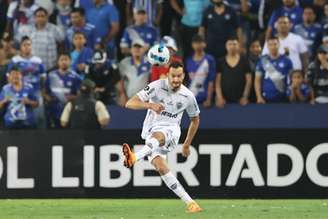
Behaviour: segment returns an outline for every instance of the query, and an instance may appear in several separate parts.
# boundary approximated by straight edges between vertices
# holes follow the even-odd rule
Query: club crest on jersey
[[[178,110],[182,108],[183,106],[184,105],[180,102],[177,102],[176,105],[176,107]]]

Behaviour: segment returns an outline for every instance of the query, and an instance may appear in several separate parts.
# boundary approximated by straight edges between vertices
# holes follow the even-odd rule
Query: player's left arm
[[[188,157],[190,154],[190,145],[198,129],[200,121],[200,115],[199,117],[200,112],[195,96],[192,95],[192,98],[190,98],[189,106],[186,109],[187,112],[190,118],[190,122],[187,135],[185,140],[183,144],[183,147],[182,152],[184,157]]]
[[[183,144],[182,152],[184,157],[188,157],[190,154],[190,144],[191,144],[194,137],[198,129],[200,121],[200,116],[198,115],[196,116],[191,118],[191,120],[189,126],[187,135],[185,140]]]

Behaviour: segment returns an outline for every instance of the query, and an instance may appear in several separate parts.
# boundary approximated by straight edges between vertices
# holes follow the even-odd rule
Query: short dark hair
[[[59,60],[61,56],[65,56],[69,57],[70,60],[71,58],[71,57],[69,53],[67,52],[63,52],[58,55],[58,60]]]
[[[169,69],[172,68],[176,68],[174,69],[180,68],[184,68],[184,66],[182,62],[175,61],[169,64]]]
[[[269,41],[275,40],[279,42],[279,38],[276,36],[271,36],[266,40]]]
[[[288,16],[284,15],[283,15],[279,17],[278,18],[277,20],[285,18],[287,18],[290,23],[290,18]]]
[[[229,36],[226,41],[226,42],[231,41],[238,41],[238,38],[235,36]]]
[[[26,41],[31,41],[30,37],[29,37],[25,35],[25,36],[22,37],[20,41],[20,45],[21,44]]]
[[[74,13],[78,13],[83,17],[85,17],[85,9],[80,7],[76,7],[72,9],[71,14]]]
[[[48,11],[44,8],[42,7],[40,7],[36,9],[33,14],[34,16],[39,12],[43,12],[47,15],[48,15]]]
[[[13,65],[10,69],[9,73],[14,72],[12,71],[22,72],[21,68],[17,65]]]
[[[85,33],[84,33],[81,31],[77,31],[73,33],[73,39],[75,35],[83,35],[86,40],[86,36]]]
[[[310,5],[306,5],[305,7],[304,5],[303,11],[306,9],[311,9],[314,13],[315,11],[314,7]]]

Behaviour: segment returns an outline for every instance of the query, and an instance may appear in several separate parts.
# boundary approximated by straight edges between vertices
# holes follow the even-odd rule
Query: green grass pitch
[[[198,200],[199,204],[204,208],[204,212],[193,214],[188,214],[184,211],[185,206],[180,200],[166,199],[53,199],[39,200],[24,199],[22,200],[0,200],[0,219],[149,219],[167,219],[176,218],[181,219],[185,218],[192,219],[255,219],[301,219],[305,218],[314,219],[328,219],[328,200]]]

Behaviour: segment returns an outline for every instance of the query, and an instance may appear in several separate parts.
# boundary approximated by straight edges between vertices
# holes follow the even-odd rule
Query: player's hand
[[[239,100],[240,105],[244,106],[248,104],[248,102],[249,102],[247,98],[243,97]]]
[[[156,112],[158,114],[159,114],[165,109],[163,105],[156,103],[149,103],[149,108]]]
[[[206,100],[203,104],[203,107],[208,108],[211,106],[211,99],[208,99],[210,100]]]
[[[226,103],[226,101],[223,97],[221,98],[216,98],[216,106],[219,108],[223,108]]]
[[[267,102],[261,97],[259,98],[257,98],[257,104],[264,104]]]
[[[184,144],[182,147],[182,154],[184,157],[188,157],[190,154],[190,149],[189,145]]]

